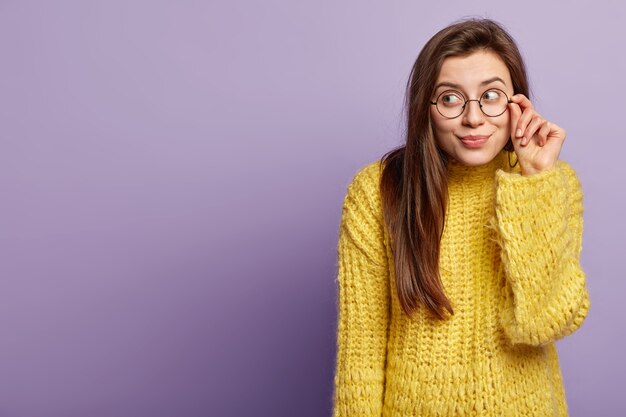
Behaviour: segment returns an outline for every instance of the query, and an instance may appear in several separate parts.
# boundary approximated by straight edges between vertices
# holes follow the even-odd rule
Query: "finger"
[[[510,121],[511,131],[510,135],[513,140],[517,140],[518,138],[516,134],[516,127],[517,125],[522,112],[519,105],[515,103],[511,103],[509,104],[510,114]]]
[[[513,96],[512,95],[511,99],[513,102],[517,104],[524,110],[528,108],[534,109],[534,107],[528,97],[527,97],[523,94],[517,94]]]
[[[512,95],[511,100],[520,107],[522,111],[523,116],[525,112],[530,111],[531,113],[535,110],[530,100],[523,94],[517,94],[513,96]],[[521,122],[518,119],[518,125],[515,131],[515,137],[523,137],[525,132],[524,131],[527,121],[529,121],[532,115],[533,114],[529,114]],[[524,123],[522,127],[520,123]]]
[[[530,135],[527,135],[526,131],[529,124],[533,118],[537,115],[533,108],[526,108],[522,113],[521,117],[518,121],[516,129],[516,135],[519,137],[526,138],[526,140],[522,139],[523,143],[530,139]]]
[[[544,125],[546,121],[537,114],[536,113],[526,128],[524,134],[524,138],[521,143],[524,145],[528,144],[530,140],[540,128]]]
[[[538,132],[537,135],[539,136],[540,140],[540,146],[544,146],[545,145],[547,141],[548,135],[550,133],[551,129],[550,123],[546,121],[541,127]]]
[[[555,123],[549,122],[550,131],[548,135],[549,138],[557,138],[561,140],[562,141],[564,141],[566,137],[566,131]]]

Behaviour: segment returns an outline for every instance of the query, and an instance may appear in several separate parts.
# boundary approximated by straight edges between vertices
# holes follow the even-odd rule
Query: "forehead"
[[[444,60],[436,82],[451,82],[468,88],[479,85],[482,81],[496,76],[503,79],[507,85],[512,86],[509,70],[499,56],[491,51],[481,50],[466,56],[461,56],[449,57]]]

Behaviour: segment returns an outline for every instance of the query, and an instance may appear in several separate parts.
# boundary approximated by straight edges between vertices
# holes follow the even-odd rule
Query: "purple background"
[[[593,309],[580,331],[558,343],[571,416],[617,416],[626,413],[622,392],[626,377],[624,314],[624,177],[625,57],[623,43],[626,6],[616,1],[555,5],[550,2],[446,2],[282,1],[4,1],[0,1],[0,214],[0,416],[322,416],[330,414],[335,346],[336,245],[342,198],[355,171],[401,142],[403,89],[415,57],[427,39],[444,26],[461,17],[473,15],[499,19],[516,38],[526,58],[537,110],[569,132],[561,156],[579,172],[585,194],[585,226],[582,263],[588,277]]]

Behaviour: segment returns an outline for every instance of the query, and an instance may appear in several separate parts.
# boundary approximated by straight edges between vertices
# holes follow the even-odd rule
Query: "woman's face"
[[[431,106],[431,119],[436,142],[449,156],[465,166],[477,166],[490,162],[505,146],[510,136],[510,121],[508,105],[502,114],[494,117],[489,117],[482,112],[477,101],[468,101],[460,116],[450,119],[446,118],[440,114],[435,105]],[[444,60],[435,85],[435,90],[431,98],[433,103],[445,91],[454,90],[463,94],[454,94],[441,96],[446,105],[461,107],[463,100],[477,100],[484,96],[483,104],[497,96],[497,91],[485,94],[488,89],[495,88],[503,90],[509,98],[514,94],[510,74],[504,62],[494,52],[482,50],[463,57],[449,57]]]

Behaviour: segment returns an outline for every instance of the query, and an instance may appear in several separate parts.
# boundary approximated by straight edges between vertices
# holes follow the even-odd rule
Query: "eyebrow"
[[[435,86],[435,90],[436,90],[440,87],[444,87],[445,86],[457,89],[461,89],[462,87],[458,84],[450,82],[444,82],[446,81],[439,83]],[[504,85],[506,86],[506,84],[501,78],[496,76],[483,81],[480,84],[480,86],[484,86],[490,84],[494,82],[500,82]]]

